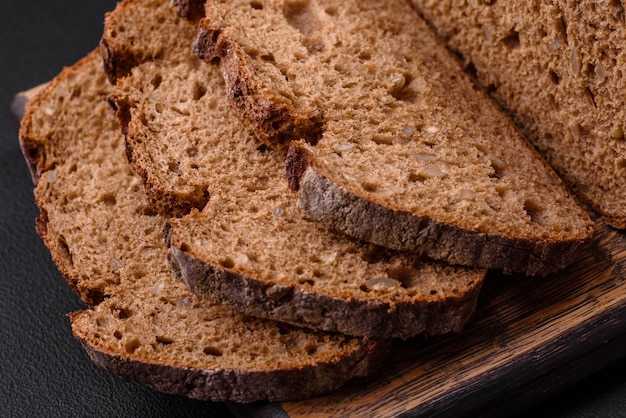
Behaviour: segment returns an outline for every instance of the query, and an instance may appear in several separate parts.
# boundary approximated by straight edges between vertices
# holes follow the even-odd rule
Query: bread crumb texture
[[[302,121],[317,121],[318,131],[296,132],[303,141],[296,141],[309,166],[333,184],[359,198],[389,209],[389,216],[404,213],[442,225],[453,226],[472,235],[487,234],[507,239],[509,247],[521,242],[571,242],[586,240],[591,234],[590,221],[549,166],[541,159],[509,120],[474,84],[414,10],[404,2],[309,1],[211,1],[195,47],[198,55],[207,59],[220,57],[229,93],[241,119],[263,139],[279,149],[285,136],[271,127],[281,124],[274,120],[262,118],[264,106],[274,106],[277,112],[288,107],[290,116],[280,122],[298,124]],[[367,240],[372,231],[360,231],[339,225],[343,231]],[[337,211],[344,202],[338,200],[327,212]],[[322,221],[326,214],[317,215],[311,212],[306,214]],[[302,206],[314,207],[318,201],[312,201]]]
[[[322,224],[306,220],[296,205],[296,200],[284,178],[284,155],[259,142],[237,119],[227,99],[226,87],[218,65],[201,61],[193,55],[190,47],[196,32],[184,44],[178,39],[170,41],[159,58],[138,64],[114,88],[115,103],[123,109],[128,153],[134,170],[140,175],[158,213],[182,215],[169,220],[170,239],[184,279],[195,292],[206,297],[229,302],[246,313],[319,329],[376,337],[410,337],[420,333],[437,334],[461,330],[473,311],[485,271],[422,261],[415,255],[403,254],[353,240]],[[171,13],[161,23],[161,30],[174,31],[175,14]],[[236,282],[247,288],[257,287],[257,297],[251,291],[236,291]],[[151,31],[133,36],[149,44]],[[191,268],[189,258],[204,264],[204,268]],[[111,30],[115,22],[110,17],[107,27]],[[364,321],[357,313],[371,318]]]
[[[91,309],[71,314],[73,331],[96,363],[123,377],[163,391],[201,399],[247,402],[259,399],[297,399],[334,389],[352,377],[367,374],[385,350],[385,343],[333,334],[324,334],[245,316],[229,308],[194,296],[173,274],[163,242],[163,219],[150,209],[139,182],[126,162],[124,141],[112,110],[105,102],[112,91],[102,71],[99,55],[94,52],[74,66],[64,70],[29,106],[20,140],[44,151],[38,154],[45,163],[35,190],[36,200],[41,209],[38,230],[63,274]]]
[[[611,224],[619,228],[626,228],[626,215],[624,201],[626,143],[623,138],[626,115],[623,104],[623,93],[626,82],[626,55],[623,44],[626,33],[623,2],[610,0],[570,2],[558,0],[546,1],[479,1],[462,3],[447,1],[413,0],[415,5],[451,48],[459,52],[465,66],[481,84],[511,115],[518,126],[573,189]]]

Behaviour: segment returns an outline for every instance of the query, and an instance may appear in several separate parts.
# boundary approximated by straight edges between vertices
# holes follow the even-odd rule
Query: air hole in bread
[[[275,58],[274,58],[273,54],[268,52],[268,53],[263,54],[260,56],[261,60],[268,62],[275,62]]]
[[[121,320],[129,318],[131,315],[130,311],[125,308],[119,308],[113,307],[111,310],[114,316],[115,317]]]
[[[173,343],[174,341],[174,339],[164,336],[156,336],[155,338],[157,343],[164,345],[168,345]]]
[[[157,216],[158,214],[156,211],[149,206],[144,206],[141,212],[142,215],[144,216],[148,216],[152,217],[153,216]]]
[[[203,353],[208,356],[214,356],[218,357],[223,355],[223,351],[220,349],[216,347],[212,346],[208,346],[203,349]]]
[[[314,280],[310,278],[299,278],[298,280],[297,278],[297,283],[303,285],[307,285],[312,287],[315,286],[315,280]]]
[[[57,240],[57,244],[59,249],[59,254],[63,260],[64,264],[69,268],[72,268],[74,265],[73,258],[68,244],[64,236],[60,235]]]
[[[178,174],[179,172],[179,170],[180,162],[176,161],[170,161],[168,164],[168,169],[173,172]]]
[[[539,224],[544,224],[544,208],[540,204],[535,201],[529,199],[524,202],[523,207],[527,214],[530,218],[532,222]]]
[[[371,60],[372,56],[370,51],[366,50],[364,50],[360,52],[358,56],[360,60],[366,61]]]
[[[305,36],[310,36],[319,29],[320,24],[318,15],[314,9],[312,3],[308,0],[289,0],[284,2],[283,9],[283,13],[289,25],[296,29]]]
[[[389,262],[389,256],[388,252],[385,248],[372,244],[367,245],[363,243],[363,246],[360,250],[360,255],[363,261],[368,263],[373,264],[381,262]]]
[[[263,4],[259,1],[251,1],[250,4],[251,8],[257,10],[262,10],[263,8]]]
[[[225,268],[229,269],[234,267],[235,265],[235,261],[230,257],[228,256],[226,257],[220,261],[220,265]]]
[[[596,102],[595,100],[595,96],[591,89],[587,86],[585,89],[586,95],[591,105],[595,108],[597,108]]]
[[[296,274],[298,275],[302,275],[304,272],[304,268],[300,266],[298,266],[295,271]]]
[[[82,93],[82,89],[79,87],[77,87],[71,90],[70,99],[74,99],[80,97]]]
[[[139,348],[141,344],[139,340],[137,338],[133,338],[125,343],[124,348],[125,350],[128,354],[132,354]]]
[[[332,16],[336,16],[337,14],[337,9],[334,7],[328,7],[324,10],[327,15]]]
[[[387,269],[387,276],[392,279],[400,283],[401,287],[406,288],[414,287],[417,283],[419,279],[418,271],[411,266],[398,265],[394,265]]]
[[[398,74],[393,76],[392,82],[391,86],[389,90],[389,94],[397,100],[400,101],[411,102],[415,102],[417,98],[417,94],[413,87],[410,84],[413,78],[413,77],[408,74]]]
[[[123,336],[123,335],[119,330],[115,330],[113,333],[114,338],[118,339],[116,340],[121,340]]]
[[[162,81],[162,77],[161,74],[158,73],[154,75],[150,82],[154,89],[158,89]]]
[[[198,82],[194,82],[192,90],[192,97],[194,101],[198,101],[199,100],[205,95],[207,91],[206,87],[202,84]]]
[[[612,0],[611,2],[614,9],[613,16],[617,21],[624,22],[625,20],[625,14],[624,5],[623,5],[621,0]]]
[[[313,344],[307,344],[304,349],[308,355],[312,355],[316,353],[317,351],[317,346]]]
[[[510,49],[516,49],[520,47],[520,42],[519,33],[516,31],[512,29],[507,35],[502,38],[502,42]]]
[[[374,192],[377,190],[378,186],[376,183],[368,181],[365,181],[361,183],[362,188],[366,191],[370,192]]]
[[[549,70],[549,75],[550,79],[553,83],[558,85],[560,82],[560,76],[553,70]]]
[[[101,197],[102,204],[103,202],[105,206],[107,206],[112,207],[116,205],[117,202],[115,194],[111,193],[108,193]]]
[[[198,148],[195,146],[189,146],[185,151],[188,157],[192,158],[197,156],[198,154]]]
[[[626,167],[626,159],[622,158],[621,158],[617,160],[616,165],[618,169],[625,169]]]
[[[562,16],[561,18],[554,21],[554,28],[555,30],[562,39],[566,45],[568,44],[567,31],[567,24],[564,18]]]
[[[372,136],[372,141],[379,145],[392,145],[394,142],[394,138],[388,135],[377,134]]]

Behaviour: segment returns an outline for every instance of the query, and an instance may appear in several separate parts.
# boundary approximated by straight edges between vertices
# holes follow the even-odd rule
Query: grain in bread
[[[162,218],[150,209],[139,180],[134,176],[126,161],[123,138],[112,110],[105,101],[112,90],[102,69],[100,55],[95,51],[73,66],[64,70],[29,105],[19,134],[25,149],[39,152],[25,154],[38,179],[34,195],[41,212],[36,226],[60,270],[90,308],[70,315],[74,335],[80,340],[95,363],[128,380],[144,384],[160,391],[201,399],[246,402],[262,399],[298,399],[335,389],[351,378],[367,374],[379,363],[388,343],[313,332],[242,315],[229,308],[197,297],[173,276],[163,243]]]
[[[610,0],[569,2],[564,0],[536,1],[509,1],[459,2],[432,0],[414,0],[413,2],[451,49],[460,54],[467,69],[502,107],[507,110],[521,130],[576,193],[611,225],[618,228],[626,228],[626,207],[624,203],[626,184],[626,142],[624,138],[626,114],[623,91],[626,87],[626,53],[623,46],[626,33],[623,2]]]
[[[291,187],[297,189],[301,208],[311,219],[327,223],[351,236],[394,249],[407,250],[451,263],[545,275],[570,263],[579,245],[591,236],[591,221],[555,174],[506,117],[472,82],[408,2],[312,0],[296,1],[208,1],[194,48],[197,55],[208,61],[220,60],[230,99],[240,119],[261,139],[277,149],[291,149],[287,164]]]
[[[196,33],[189,35],[187,46],[177,44],[184,33],[179,30],[179,37],[161,48],[165,51],[159,58],[136,65],[126,77],[118,78],[112,99],[117,106],[133,167],[142,174],[148,193],[153,196],[156,209],[170,215],[192,210],[188,215],[169,220],[168,242],[185,281],[194,292],[234,306],[247,314],[279,320],[303,326],[353,335],[408,338],[418,334],[439,334],[462,330],[474,310],[485,271],[449,266],[365,244],[336,233],[324,225],[304,220],[284,179],[284,155],[263,145],[236,118],[226,99],[226,89],[218,66],[198,60],[189,49]],[[125,1],[107,19],[105,31],[110,33],[130,15],[126,10],[147,0]],[[152,25],[144,20],[133,26],[133,37],[151,45],[154,40]],[[163,17],[159,29],[172,34],[178,30],[177,17],[167,10],[167,2],[162,2]],[[192,204],[195,194],[184,190],[205,190],[208,203]],[[116,51],[124,61],[123,47]]]

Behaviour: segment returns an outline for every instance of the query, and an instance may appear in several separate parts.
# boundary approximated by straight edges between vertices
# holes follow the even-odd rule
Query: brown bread
[[[562,268],[572,260],[579,244],[591,236],[591,222],[550,167],[527,142],[503,113],[479,90],[407,2],[314,0],[294,1],[239,1],[208,1],[194,49],[197,55],[208,61],[220,60],[230,99],[240,119],[261,139],[277,149],[291,148],[287,169],[292,188],[297,189],[301,208],[309,218],[326,223],[351,236],[395,249],[411,251],[451,263],[543,275]]]
[[[118,79],[113,97],[123,124],[133,168],[140,173],[156,208],[163,213],[180,215],[195,207],[191,214],[170,221],[169,243],[184,280],[198,294],[233,305],[245,313],[323,330],[338,331],[350,335],[406,338],[419,334],[439,334],[461,330],[473,312],[485,272],[419,260],[416,256],[398,253],[358,242],[336,233],[323,225],[305,220],[296,206],[295,198],[284,180],[283,155],[264,146],[237,120],[226,100],[226,91],[219,67],[198,60],[189,49],[195,34],[188,35],[186,46],[181,40],[190,31],[182,31],[175,15],[169,11],[166,2],[153,12],[161,16],[159,30],[179,35],[157,48],[152,42],[164,42],[146,18],[132,26],[127,20],[138,14],[125,11],[150,0],[125,1],[106,21],[106,33],[118,33],[117,24],[126,27],[125,36],[145,42],[146,47],[165,51],[157,58],[135,66],[128,76]],[[120,42],[115,54],[124,61],[124,43]],[[141,42],[136,42],[132,48],[140,48]]]
[[[626,143],[624,139],[626,115],[623,92],[626,87],[624,40],[626,36],[623,2],[608,0],[586,0],[574,2],[561,0],[537,1],[512,0],[507,1],[457,2],[445,0],[414,0],[413,2],[452,49],[461,55],[465,66],[500,105],[507,110],[523,132],[576,193],[598,212],[607,223],[617,228],[626,228]]]
[[[164,392],[207,400],[248,402],[260,399],[299,399],[335,389],[353,377],[366,375],[377,365],[386,351],[387,343],[314,332],[243,315],[227,307],[196,297],[172,273],[163,242],[163,219],[150,210],[139,180],[133,175],[126,161],[123,138],[115,117],[106,100],[112,90],[102,70],[100,56],[95,52],[73,66],[64,70],[30,103],[22,125],[20,140],[26,150],[39,150],[24,154],[38,179],[35,195],[41,214],[37,223],[37,229],[61,272],[90,308],[70,315],[73,331],[95,363],[124,378]]]

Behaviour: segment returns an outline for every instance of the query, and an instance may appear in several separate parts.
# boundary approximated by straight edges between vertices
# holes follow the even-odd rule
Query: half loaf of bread
[[[126,379],[144,384],[160,391],[201,399],[246,402],[262,399],[299,399],[335,389],[352,377],[365,375],[377,365],[386,351],[387,343],[309,331],[270,321],[251,318],[226,307],[195,296],[172,273],[163,241],[162,219],[149,208],[140,183],[128,166],[118,123],[106,100],[111,91],[98,53],[94,52],[75,65],[62,71],[29,105],[22,126],[20,140],[37,182],[35,197],[41,212],[36,227],[60,270],[90,309],[70,314],[72,329],[95,363]]]
[[[626,229],[626,139],[626,109],[624,105],[626,54],[624,43],[626,36],[624,2],[608,0],[602,1],[588,0],[573,2],[562,0],[531,2],[520,0],[507,1],[459,2],[432,0],[414,0],[413,2],[451,48],[460,54],[466,67],[501,106],[507,109],[519,127],[575,192],[599,213],[611,226]]]
[[[591,221],[552,170],[499,109],[473,83],[408,2],[315,0],[293,1],[269,0],[251,1],[209,0],[194,48],[196,54],[207,61],[220,60],[230,100],[240,119],[261,139],[277,149],[289,149],[288,174],[291,187],[297,190],[301,208],[309,218],[329,224],[353,237],[398,250],[406,250],[455,264],[524,272],[528,274],[546,274],[564,267],[573,259],[576,248],[592,234]]]
[[[167,1],[161,1],[158,31],[179,34],[162,45],[160,57],[134,66],[127,76],[118,78],[112,99],[117,106],[133,168],[139,172],[159,211],[171,208],[177,215],[195,206],[195,197],[211,196],[207,204],[185,216],[169,220],[168,242],[185,281],[194,292],[218,301],[229,303],[244,313],[317,329],[359,336],[408,338],[418,334],[438,334],[461,331],[474,310],[485,271],[422,261],[416,255],[403,254],[360,242],[335,232],[323,224],[307,221],[296,206],[295,198],[284,180],[284,156],[259,142],[236,118],[226,99],[226,89],[218,66],[198,60],[190,50],[195,31],[184,40],[178,17],[170,11]],[[136,13],[137,9],[154,2],[148,0],[128,0],[107,17],[105,33],[120,33],[119,26],[127,28],[123,36],[138,39],[132,47],[139,48],[144,41],[149,49],[158,37],[145,13]],[[106,43],[121,46],[107,58],[125,60],[124,43],[110,38]],[[142,24],[131,25],[127,19],[142,15]],[[184,202],[177,208],[169,203],[176,200]]]

